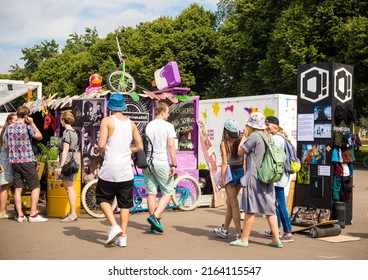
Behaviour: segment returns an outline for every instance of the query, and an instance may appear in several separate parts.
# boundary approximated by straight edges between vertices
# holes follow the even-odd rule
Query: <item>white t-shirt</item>
[[[173,125],[170,123],[162,119],[157,119],[152,121],[147,125],[146,129],[146,133],[152,142],[153,150],[153,164],[168,164],[170,158],[168,150],[168,138],[176,138],[176,133]],[[150,154],[148,152],[147,158],[150,158]]]

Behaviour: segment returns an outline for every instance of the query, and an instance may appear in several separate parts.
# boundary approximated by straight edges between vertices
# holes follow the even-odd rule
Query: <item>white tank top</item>
[[[104,158],[102,166],[99,172],[99,178],[111,182],[121,182],[128,181],[133,179],[133,170],[131,164],[131,152],[130,147],[132,140],[132,125],[130,119],[125,120],[127,121],[122,121],[118,119],[114,116],[112,116],[114,120],[115,124],[114,132],[107,140]]]

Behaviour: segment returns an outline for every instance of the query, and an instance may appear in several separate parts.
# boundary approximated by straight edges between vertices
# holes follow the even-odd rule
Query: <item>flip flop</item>
[[[11,215],[8,215],[4,216],[0,215],[0,219],[14,219],[15,217],[16,216],[9,214]]]
[[[268,246],[279,248],[282,248],[283,246],[282,242],[275,243],[271,242],[267,244],[269,245]]]
[[[248,242],[244,242],[240,241],[240,239],[233,241],[228,244],[231,246],[246,247],[250,246],[249,245],[249,243]]]

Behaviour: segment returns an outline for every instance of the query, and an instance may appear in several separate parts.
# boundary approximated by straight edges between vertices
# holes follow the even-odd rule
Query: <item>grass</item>
[[[366,156],[368,156],[368,146],[361,146],[360,149],[360,151],[355,151],[354,156],[355,154],[355,162],[360,163],[364,162],[363,161],[363,158]]]

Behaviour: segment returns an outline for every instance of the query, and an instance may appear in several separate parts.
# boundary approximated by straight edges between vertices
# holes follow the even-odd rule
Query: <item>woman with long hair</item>
[[[80,162],[76,155],[78,143],[77,133],[75,131],[72,127],[75,121],[75,118],[72,112],[68,111],[64,111],[61,116],[61,124],[65,129],[63,133],[61,142],[60,163],[60,167],[56,170],[57,174],[62,180],[67,193],[70,206],[70,213],[66,217],[61,220],[61,222],[73,222],[78,220],[76,209],[76,204],[77,198],[76,191],[74,185],[76,179],[77,173],[67,174],[61,174],[62,167],[69,162],[73,157],[76,162]]]
[[[14,113],[10,113],[7,117],[6,121],[1,131],[0,136],[0,165],[3,171],[0,174],[0,219],[12,219],[16,217],[9,214],[6,208],[8,197],[8,191],[12,184],[13,183],[12,166],[9,162],[8,157],[7,144],[4,135],[6,129],[9,125],[17,120],[17,115]]]
[[[220,186],[225,188],[226,196],[227,194],[226,206],[227,206],[224,224],[221,227],[213,229],[214,233],[223,238],[228,238],[228,229],[231,222],[233,219],[236,232],[235,238],[240,239],[242,230],[241,231],[240,213],[238,195],[241,188],[240,178],[244,175],[244,169],[243,165],[244,161],[244,156],[238,156],[238,146],[240,142],[238,127],[236,121],[232,119],[228,119],[225,123],[223,132],[222,141],[220,145],[222,159],[221,168],[221,175]],[[227,168],[230,168],[232,180],[226,183],[226,178]]]

